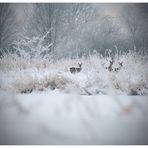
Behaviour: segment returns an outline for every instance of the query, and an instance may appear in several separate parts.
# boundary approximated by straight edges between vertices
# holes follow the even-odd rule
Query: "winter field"
[[[55,61],[51,61],[41,58],[33,58],[21,57],[11,54],[6,55],[0,59],[0,144],[148,144],[148,72],[148,59],[147,55],[142,55],[135,52],[131,52],[124,54],[114,56],[114,63],[110,72],[108,69],[109,68],[111,57],[106,58],[96,54],[85,57],[74,59],[63,59]],[[82,63],[82,70],[78,73],[72,74],[69,69],[71,67],[78,67],[78,63]],[[119,62],[124,63],[120,69],[119,67]]]
[[[52,2],[44,3],[27,3],[0,3],[0,144],[49,144],[66,145],[68,144],[79,145],[120,144],[148,144],[148,26],[148,3],[78,3],[74,2],[64,3],[59,3]]]

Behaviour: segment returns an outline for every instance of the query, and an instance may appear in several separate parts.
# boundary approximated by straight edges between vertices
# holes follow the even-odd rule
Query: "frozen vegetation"
[[[44,58],[35,57],[30,59],[29,56],[23,57],[16,56],[12,55],[6,55],[4,58],[0,59],[0,88],[3,90],[16,92],[21,93],[36,91],[45,91],[50,89],[52,90],[57,89],[63,92],[68,93],[77,93],[83,95],[106,94],[117,94],[140,95],[148,95],[148,64],[148,55],[141,55],[135,52],[131,52],[124,54],[115,56],[113,64],[109,72],[111,57],[103,57],[97,54],[75,59],[63,59],[55,61],[52,60],[50,61]],[[80,62],[82,63],[82,69],[79,73],[73,74],[70,71],[70,67],[77,67]],[[122,62],[122,66],[118,63]]]
[[[0,144],[148,144],[148,121],[147,117],[148,111],[148,103],[147,99],[148,89],[148,74],[147,67],[148,59],[147,55],[141,55],[134,52],[128,52],[130,53],[115,56],[111,71],[108,69],[110,65],[111,57],[103,57],[97,54],[75,59],[63,59],[55,61],[37,57],[32,58],[27,55],[26,57],[20,56],[13,54],[6,55],[0,59],[0,125]],[[72,67],[78,67],[79,62],[82,62],[82,69],[79,73],[71,74],[69,68]],[[120,66],[119,62],[122,62],[122,66]]]

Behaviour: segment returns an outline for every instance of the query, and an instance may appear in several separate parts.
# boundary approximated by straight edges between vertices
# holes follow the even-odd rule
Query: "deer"
[[[108,69],[109,72],[113,71],[118,72],[121,68],[123,66],[123,62],[118,62],[119,67],[113,69],[113,65],[115,61],[114,60],[112,57],[110,61],[109,60],[110,63],[108,67],[105,68]]]
[[[120,67],[116,68],[115,69],[116,72],[120,70],[123,65],[123,62],[118,62],[119,66]]]
[[[76,74],[74,73],[79,73],[82,69],[82,63],[78,63],[78,66],[80,67],[71,67],[70,70],[71,73]]]
[[[109,67],[108,66],[108,70],[110,73],[113,69],[112,68],[114,61],[115,60],[111,59]]]

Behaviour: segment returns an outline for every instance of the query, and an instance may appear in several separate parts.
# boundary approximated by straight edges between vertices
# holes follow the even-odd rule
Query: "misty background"
[[[80,57],[83,55],[87,55],[96,52],[105,55],[107,49],[113,53],[118,52],[125,52],[131,50],[146,52],[148,51],[148,8],[148,4],[137,4],[135,3],[121,4],[85,3],[18,3],[10,4],[0,3],[0,55],[1,57],[9,52],[17,52],[18,56],[20,54],[20,50],[24,50],[24,52],[30,52],[31,56],[35,56],[36,52],[35,50],[41,50],[40,55],[52,55],[53,59],[58,59],[68,57],[72,58],[75,57]],[[42,37],[42,41],[38,39]],[[42,47],[38,46],[42,44]],[[32,53],[32,48],[34,50]]]

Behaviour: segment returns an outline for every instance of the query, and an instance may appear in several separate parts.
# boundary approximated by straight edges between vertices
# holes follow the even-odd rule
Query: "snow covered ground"
[[[57,90],[52,91],[40,92],[34,92],[30,94],[20,94],[8,93],[1,91],[0,96],[0,144],[85,144],[148,144],[148,96],[130,96],[122,95],[118,96],[108,95],[96,95],[90,96],[74,94],[65,94]]]
[[[42,58],[40,59],[29,59],[21,57],[16,57],[12,55],[4,57],[0,59],[0,144],[85,144],[148,144],[148,63],[147,55],[143,56],[135,53],[130,53],[128,54],[115,57],[115,62],[112,69],[118,68],[119,62],[123,62],[122,68],[118,71],[108,71],[109,59],[104,58],[97,55],[93,55],[86,58],[84,56],[80,59],[65,59],[57,61],[49,61]],[[77,67],[78,62],[82,62],[82,72],[75,74],[71,74],[69,68],[74,66]]]

